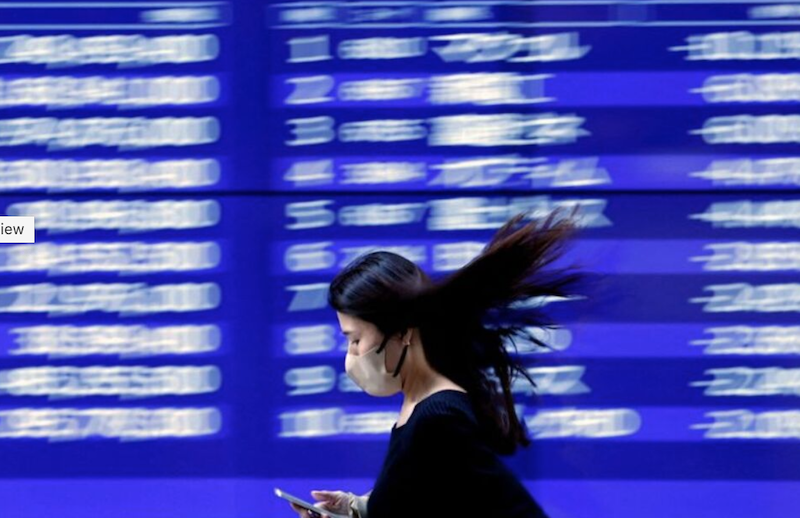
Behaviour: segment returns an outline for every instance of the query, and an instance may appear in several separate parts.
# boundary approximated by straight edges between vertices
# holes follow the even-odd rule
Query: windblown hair
[[[540,347],[551,349],[534,330],[559,327],[538,307],[520,309],[534,301],[548,302],[551,297],[565,299],[580,293],[585,276],[581,271],[567,267],[545,269],[563,255],[565,242],[576,232],[577,224],[569,217],[560,217],[562,209],[556,209],[545,217],[524,222],[527,212],[518,213],[504,224],[475,258],[461,268],[435,282],[414,263],[398,254],[386,251],[376,251],[362,255],[346,266],[331,282],[327,301],[334,310],[371,322],[384,334],[383,348],[391,337],[412,327],[418,327],[426,359],[433,369],[466,389],[470,396],[483,433],[496,452],[507,455],[531,443],[524,422],[517,417],[512,390],[517,374],[521,374],[536,388],[535,383],[517,357],[510,354],[507,347],[510,342],[518,354],[514,338],[523,338]]]

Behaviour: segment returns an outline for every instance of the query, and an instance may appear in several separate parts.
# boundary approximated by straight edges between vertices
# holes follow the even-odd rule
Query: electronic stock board
[[[792,517],[800,488],[800,281],[800,112],[800,4],[737,1],[393,1],[273,2],[237,0],[220,2],[7,2],[0,5],[0,214],[36,217],[36,244],[0,245],[0,517],[199,518],[293,516],[287,504],[271,495],[273,485],[297,494],[324,488],[366,493],[378,473],[402,396],[378,399],[365,395],[344,373],[345,343],[325,296],[328,283],[339,269],[363,252],[384,248],[401,253],[435,276],[456,270],[477,254],[496,228],[518,211],[577,207],[582,229],[569,255],[609,282],[602,300],[576,299],[548,304],[563,326],[547,336],[554,351],[520,348],[539,389],[515,384],[517,406],[535,442],[507,461],[552,517]]]

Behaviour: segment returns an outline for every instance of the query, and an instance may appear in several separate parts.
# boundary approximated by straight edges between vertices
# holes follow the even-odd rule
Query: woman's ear
[[[403,333],[402,337],[402,341],[403,345],[411,344],[411,340],[413,335],[413,328],[409,328]]]

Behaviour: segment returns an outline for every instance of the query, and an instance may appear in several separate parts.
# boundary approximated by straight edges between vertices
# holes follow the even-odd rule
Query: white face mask
[[[387,348],[384,344],[383,350],[379,352],[381,346],[376,347],[361,355],[347,353],[345,364],[347,375],[368,394],[375,396],[391,396],[401,391],[402,387],[402,380],[399,374],[409,346],[407,343],[404,348],[396,369],[392,372],[386,371],[385,352]]]

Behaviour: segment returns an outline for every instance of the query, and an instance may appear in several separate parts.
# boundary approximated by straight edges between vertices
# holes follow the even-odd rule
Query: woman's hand
[[[354,495],[352,493],[341,491],[310,491],[316,502],[314,502],[316,506],[336,514],[341,514],[347,516],[351,516],[351,509],[350,504]],[[320,515],[313,511],[307,510],[291,502],[290,503],[291,507],[299,514],[301,518],[320,518]],[[322,514],[322,518],[330,518],[329,515]]]

